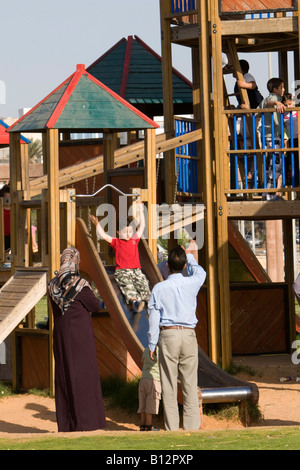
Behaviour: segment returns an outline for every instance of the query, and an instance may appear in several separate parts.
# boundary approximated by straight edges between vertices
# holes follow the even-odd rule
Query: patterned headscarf
[[[91,288],[89,283],[79,275],[80,255],[79,251],[73,247],[69,247],[62,252],[60,263],[60,269],[56,276],[49,282],[48,287],[49,295],[62,311],[62,315],[65,313],[79,292],[86,286]]]

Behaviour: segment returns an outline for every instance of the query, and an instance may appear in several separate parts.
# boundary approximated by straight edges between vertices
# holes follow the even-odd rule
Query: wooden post
[[[167,139],[174,137],[174,122],[173,99],[172,61],[171,40],[170,19],[166,17],[171,12],[170,1],[160,0],[161,34],[162,64],[163,93],[164,101],[164,129]],[[172,204],[175,202],[174,198],[177,189],[176,186],[177,178],[175,149],[173,149],[164,153],[165,185],[165,199],[168,204]]]
[[[156,206],[157,202],[156,193],[157,190],[156,185],[156,161],[155,138],[155,129],[146,129],[145,150],[146,184],[146,188],[148,189],[148,244],[154,258],[157,259],[157,246],[156,223]]]
[[[226,177],[224,173],[224,159],[226,159],[227,137],[223,144],[223,133],[222,116],[224,95],[223,90],[222,61],[222,40],[221,23],[219,15],[219,4],[218,0],[213,0],[211,4],[211,29],[213,76],[214,102],[214,132],[216,163],[216,203],[217,225],[218,274],[220,305],[221,335],[222,364],[223,368],[229,367],[232,355],[231,334],[230,299],[229,278],[228,230],[227,209],[227,202],[224,184]],[[203,0],[202,5],[206,2]]]
[[[234,39],[232,39],[228,41],[228,48],[236,74],[236,79],[244,81],[243,73],[242,72],[239,61],[238,55],[237,53],[235,44]],[[249,109],[250,107],[248,93],[246,89],[242,88],[239,87],[239,90],[241,98],[242,103],[246,104]],[[219,19],[219,24],[220,28],[218,29],[221,29],[221,23]],[[222,65],[221,67],[220,71],[221,69],[222,71]]]
[[[198,1],[198,16],[200,23],[201,36],[199,38],[199,62],[201,66],[200,73],[201,95],[202,99],[201,106],[201,123],[203,136],[202,143],[202,153],[204,160],[203,166],[205,175],[204,194],[204,203],[206,208],[205,227],[206,262],[207,280],[207,304],[209,331],[209,339],[210,357],[215,363],[219,363],[219,343],[218,320],[218,312],[219,308],[218,301],[217,266],[216,234],[215,227],[215,214],[214,185],[212,168],[213,162],[213,154],[211,144],[212,140],[213,130],[211,126],[210,103],[211,90],[210,79],[211,75],[210,70],[209,41],[207,4],[205,0]]]
[[[4,210],[3,199],[1,196],[0,201],[0,233],[3,234],[2,236],[1,234],[0,245],[0,264],[4,263],[5,257],[4,242]]]
[[[108,171],[114,169],[114,162],[115,140],[115,134],[104,130],[103,137],[103,170],[104,184],[110,183]],[[101,244],[101,248],[105,254],[105,259],[108,264],[113,264],[113,259],[110,253],[108,244],[105,241],[105,244]],[[108,188],[105,192],[105,202],[110,204],[110,189]]]
[[[48,129],[46,132],[46,159],[48,179],[48,246],[49,280],[54,277],[54,271],[59,270],[60,262],[60,218],[59,205],[60,201],[59,186],[59,133],[58,129]],[[49,315],[49,373],[50,391],[54,393],[54,369],[53,346],[53,320],[50,308]]]
[[[64,202],[63,219],[63,224],[62,228],[64,233],[60,235],[64,235],[61,239],[62,244],[61,251],[66,248],[71,246],[75,246],[76,241],[75,240],[76,215],[76,203],[74,198],[72,198],[75,194],[75,189],[67,189],[65,190],[60,190],[60,202]]]
[[[18,249],[16,241],[17,227],[17,191],[21,191],[22,188],[21,183],[21,160],[20,133],[10,133],[9,137],[10,141],[10,180],[11,212],[10,216],[11,220],[11,242],[12,264],[12,272],[14,271],[14,267],[16,262],[16,258],[18,253]]]

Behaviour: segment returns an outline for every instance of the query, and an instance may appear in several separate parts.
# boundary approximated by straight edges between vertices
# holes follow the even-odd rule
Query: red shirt
[[[141,268],[139,257],[138,245],[140,240],[136,234],[129,240],[126,240],[117,238],[113,238],[111,244],[110,244],[114,250],[116,255],[116,269],[132,269]]]
[[[4,208],[4,235],[6,236],[10,235],[10,210]]]

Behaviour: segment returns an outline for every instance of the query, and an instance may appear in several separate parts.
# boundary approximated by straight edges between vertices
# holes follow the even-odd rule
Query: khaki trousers
[[[159,352],[160,370],[164,411],[165,430],[179,430],[179,415],[177,393],[177,380],[180,379],[183,396],[183,429],[188,430],[195,430],[200,428],[200,414],[197,383],[198,367],[198,346],[195,331],[192,329],[168,329],[161,330],[159,340]]]

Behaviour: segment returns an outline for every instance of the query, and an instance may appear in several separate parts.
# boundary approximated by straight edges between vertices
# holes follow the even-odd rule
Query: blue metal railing
[[[196,7],[196,0],[172,0],[171,7],[172,5],[172,13],[188,12],[195,9]]]
[[[174,13],[187,13],[196,9],[197,7],[197,0],[171,0],[171,12]],[[275,16],[275,12],[265,11],[267,12],[261,11],[263,12],[251,13],[247,13],[246,12],[244,20],[258,19],[262,19],[271,18]],[[288,9],[286,11],[287,16],[288,15],[292,15],[294,13]]]
[[[299,186],[298,127],[298,113],[290,109],[283,114],[268,112],[240,114],[233,114],[233,135],[231,136],[230,163],[231,184],[229,189],[258,189],[294,187]]]
[[[185,193],[198,193],[198,171],[197,148],[197,142],[192,142],[176,148],[176,159],[177,181],[177,191]],[[175,136],[183,135],[196,130],[196,123],[192,121],[187,120],[175,119]]]

